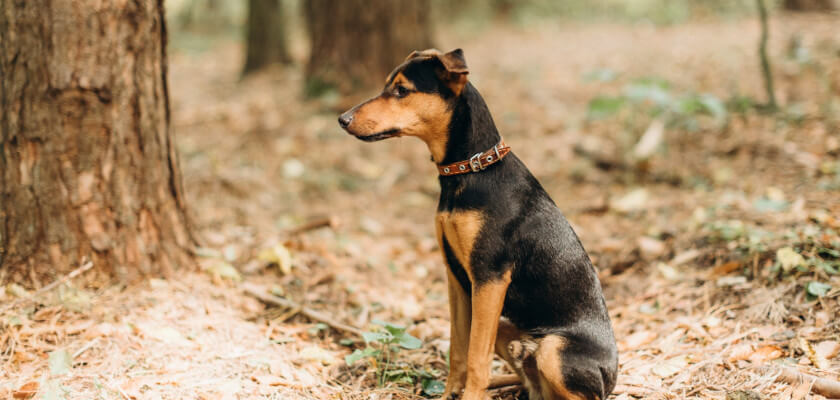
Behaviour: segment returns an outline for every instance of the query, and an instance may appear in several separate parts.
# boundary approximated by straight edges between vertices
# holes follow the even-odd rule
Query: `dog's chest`
[[[470,280],[474,280],[471,265],[471,260],[475,245],[480,236],[481,230],[485,221],[485,215],[479,211],[473,210],[468,211],[444,211],[438,212],[435,218],[435,224],[438,241],[441,249],[444,249],[444,240],[449,246],[457,260],[465,270]]]

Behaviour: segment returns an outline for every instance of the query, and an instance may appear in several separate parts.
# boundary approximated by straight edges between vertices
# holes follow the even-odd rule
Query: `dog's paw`
[[[508,348],[509,353],[515,360],[522,361],[527,358],[533,355],[536,351],[537,347],[537,343],[533,341],[529,340],[514,340],[509,343]]]
[[[536,351],[538,346],[537,343],[531,340],[513,340],[508,345],[508,351],[514,362],[514,367],[518,370],[522,370],[524,361],[533,355]]]
[[[446,393],[441,397],[436,400],[457,400],[461,398],[460,393],[453,392],[451,393]]]

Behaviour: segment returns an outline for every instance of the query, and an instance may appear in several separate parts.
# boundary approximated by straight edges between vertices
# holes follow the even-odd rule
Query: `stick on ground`
[[[299,304],[291,300],[271,295],[265,292],[265,288],[252,284],[244,283],[241,286],[245,293],[256,298],[265,303],[272,304],[291,309],[298,309],[301,314],[312,320],[326,324],[336,329],[359,336],[364,332],[360,329],[337,321],[327,315]]]
[[[775,380],[793,385],[797,385],[803,382],[811,382],[811,392],[824,396],[829,399],[840,399],[840,381],[832,380],[818,377],[800,372],[786,367],[777,369],[766,369],[766,371],[774,373],[779,372],[777,379]]]

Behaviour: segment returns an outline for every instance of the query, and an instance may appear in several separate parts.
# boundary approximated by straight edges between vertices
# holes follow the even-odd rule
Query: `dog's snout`
[[[353,119],[353,114],[349,112],[348,112],[341,114],[338,119],[339,124],[342,128],[346,128],[352,123]]]

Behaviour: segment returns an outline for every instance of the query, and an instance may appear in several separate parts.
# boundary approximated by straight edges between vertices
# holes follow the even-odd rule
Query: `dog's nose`
[[[338,121],[342,128],[346,128],[352,123],[353,119],[353,115],[349,113],[345,113],[341,115],[340,115],[338,119]]]

